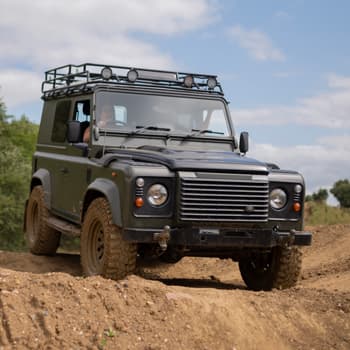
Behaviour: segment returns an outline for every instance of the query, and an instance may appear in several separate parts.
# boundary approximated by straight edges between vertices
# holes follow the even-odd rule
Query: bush
[[[346,180],[340,180],[338,181],[334,184],[332,189],[330,190],[331,192],[339,202],[341,207],[346,208],[350,208],[350,183],[348,179],[344,179]]]
[[[38,126],[32,123],[24,116],[20,120],[16,120],[11,116],[7,115],[4,103],[0,100],[0,205],[0,249],[15,250],[20,250],[24,248],[23,227],[23,218],[25,201],[28,195],[31,172],[31,156],[34,150]]]
[[[305,215],[304,219],[306,225],[321,225],[344,224],[350,224],[350,208],[345,208],[333,207],[329,206],[324,203],[316,202],[307,202],[305,205]]]

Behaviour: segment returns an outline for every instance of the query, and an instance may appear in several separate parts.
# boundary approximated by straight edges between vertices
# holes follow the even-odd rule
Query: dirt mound
[[[0,252],[0,349],[7,349],[178,349],[307,349],[350,349],[350,225],[336,225],[328,227],[311,228],[315,234],[313,247],[304,249],[304,266],[302,278],[298,286],[289,290],[266,292],[252,292],[247,290],[240,277],[236,264],[229,260],[185,258],[175,265],[164,265],[159,268],[141,266],[138,275],[133,275],[122,281],[117,282],[96,277],[82,278],[78,255],[60,254],[54,257],[35,256],[25,253]]]

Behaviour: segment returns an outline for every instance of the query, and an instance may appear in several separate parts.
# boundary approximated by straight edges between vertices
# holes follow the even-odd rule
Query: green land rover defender
[[[242,277],[249,289],[268,290],[275,288],[287,288],[296,284],[301,268],[301,254],[299,246],[311,244],[311,233],[303,231],[303,219],[305,187],[303,177],[295,171],[280,170],[278,166],[246,157],[248,149],[248,134],[242,131],[238,142],[230,116],[228,105],[216,76],[211,75],[165,71],[86,63],[79,65],[67,65],[47,71],[42,86],[43,109],[36,150],[33,156],[33,170],[28,201],[25,212],[25,235],[31,252],[35,254],[54,254],[59,246],[61,234],[80,237],[81,268],[86,276],[99,274],[107,278],[120,279],[135,270],[137,258],[151,257],[157,261],[175,263],[185,256],[230,258],[238,262]]]

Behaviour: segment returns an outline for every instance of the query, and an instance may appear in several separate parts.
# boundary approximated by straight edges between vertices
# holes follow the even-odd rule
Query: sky
[[[19,117],[24,114],[39,124],[42,106],[41,87],[44,71],[62,65],[89,62],[211,74],[217,74],[230,105],[230,111],[237,135],[242,131],[248,131],[250,136],[249,157],[278,164],[282,168],[296,170],[303,174],[307,185],[307,194],[322,188],[330,189],[337,180],[350,177],[350,1],[346,0],[144,0],[59,0],[0,0],[0,96],[6,104],[8,113]]]

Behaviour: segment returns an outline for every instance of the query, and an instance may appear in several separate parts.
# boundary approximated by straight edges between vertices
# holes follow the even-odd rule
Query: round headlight
[[[166,201],[168,197],[168,193],[166,187],[160,184],[153,184],[148,190],[147,195],[147,199],[149,203],[153,206],[159,206],[163,205]]]
[[[277,189],[272,190],[270,194],[270,204],[272,208],[277,209],[282,209],[286,204],[287,200],[287,196],[286,192],[279,188],[275,188]]]

